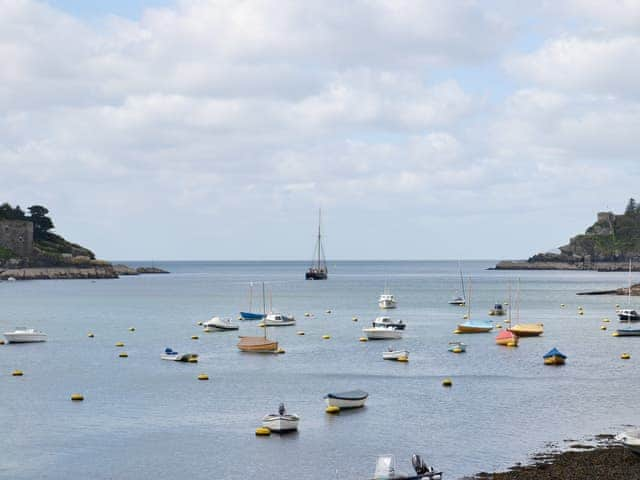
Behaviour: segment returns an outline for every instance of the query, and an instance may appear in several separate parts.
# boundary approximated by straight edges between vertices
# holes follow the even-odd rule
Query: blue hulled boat
[[[560,365],[564,364],[567,357],[554,347],[553,349],[543,356],[544,362],[547,365]]]

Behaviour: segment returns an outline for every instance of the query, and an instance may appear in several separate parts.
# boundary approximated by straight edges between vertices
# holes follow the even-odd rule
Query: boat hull
[[[305,274],[305,279],[308,280],[326,280],[329,274],[325,271],[307,271]]]
[[[640,329],[619,329],[617,330],[616,331],[616,336],[640,336]]]
[[[190,359],[195,359],[199,358],[197,354],[188,353],[186,354],[167,354],[161,355],[161,359],[170,361],[189,362]]]
[[[211,325],[205,325],[204,327],[204,331],[206,332],[223,331],[234,331],[240,329],[238,328],[240,327],[231,325],[232,326]]]
[[[237,345],[240,351],[249,352],[254,352],[259,353],[264,352],[269,353],[278,351],[278,342],[262,338],[264,337],[240,337],[240,341]]]
[[[389,328],[382,329],[380,328],[364,328],[363,332],[369,340],[379,340],[398,339],[402,339],[402,331]]]
[[[382,301],[378,303],[380,309],[395,309],[397,306],[396,302],[388,301]]]
[[[240,312],[240,316],[242,320],[263,320],[266,316],[263,314],[248,312]]]
[[[299,419],[297,415],[268,415],[263,418],[262,422],[262,426],[268,428],[273,432],[283,432],[294,431],[298,429]]]
[[[399,351],[394,351],[388,352],[390,351],[383,352],[383,359],[386,360],[398,360],[402,358],[404,359],[408,359],[409,353],[407,350],[401,350]]]
[[[47,335],[43,333],[34,334],[18,333],[12,333],[8,332],[3,334],[4,335],[8,343],[32,343],[43,342],[47,341]]]
[[[456,333],[485,333],[490,332],[493,328],[493,324],[474,324],[465,323],[457,325]]]
[[[362,391],[360,395],[349,395],[333,394],[329,394],[325,396],[325,403],[329,406],[335,406],[343,409],[360,408],[364,406],[368,397],[368,393]]]
[[[503,346],[518,346],[519,337],[512,332],[507,330],[502,332],[496,336],[496,344]]]
[[[508,330],[513,333],[520,337],[532,337],[539,336],[543,334],[543,328],[541,324],[524,324],[520,325],[515,325]]]
[[[565,364],[565,358],[555,355],[557,356],[552,356],[544,359],[544,364],[547,365],[561,365]]]

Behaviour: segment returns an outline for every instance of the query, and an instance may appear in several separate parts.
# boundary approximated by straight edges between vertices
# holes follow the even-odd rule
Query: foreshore
[[[602,262],[582,263],[578,262],[574,263],[545,261],[509,260],[505,260],[497,263],[493,270],[564,270],[587,271],[610,272],[625,272],[629,270],[629,262]],[[637,262],[632,265],[632,271],[640,271],[640,264]]]
[[[621,445],[612,443],[612,435],[598,435],[599,445],[594,447],[588,445],[574,444],[571,450],[559,453],[550,453],[540,454],[532,457],[535,463],[524,466],[515,466],[505,472],[490,473],[482,472],[465,480],[620,480],[640,480],[640,457],[635,455]]]
[[[157,267],[146,267],[132,268],[125,265],[107,265],[80,267],[45,267],[17,268],[0,270],[0,280],[42,280],[65,279],[114,279],[124,275],[136,275],[145,274],[170,273]]]

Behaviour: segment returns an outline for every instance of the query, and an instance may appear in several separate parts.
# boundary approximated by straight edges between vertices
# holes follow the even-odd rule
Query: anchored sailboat
[[[305,277],[306,280],[325,280],[328,276],[328,271],[324,254],[324,249],[322,244],[321,225],[321,211],[319,211],[318,233],[314,253],[314,257],[311,265],[306,272]]]
[[[264,326],[263,332],[263,336],[240,336],[237,346],[241,351],[250,352],[278,352],[278,342],[267,338],[267,326]],[[264,313],[266,309],[265,298],[264,281],[262,285],[263,311]]]

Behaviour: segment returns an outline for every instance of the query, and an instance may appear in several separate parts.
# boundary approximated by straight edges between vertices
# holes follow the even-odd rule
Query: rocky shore
[[[530,261],[525,260],[513,261],[508,261],[499,261],[493,269],[495,270],[565,270],[588,271],[612,272],[629,271],[629,262],[572,262]],[[640,264],[632,264],[632,271],[640,271]]]
[[[578,445],[573,447],[583,449],[579,451],[574,450],[552,454],[542,454],[534,457],[535,463],[527,466],[515,466],[506,472],[492,473],[483,472],[467,480],[615,480],[640,480],[640,458],[621,446],[609,443],[612,437],[604,435],[600,438],[606,442],[597,447]]]
[[[169,273],[168,271],[155,267],[146,267],[132,268],[125,265],[118,265],[104,264],[104,265],[73,267],[47,267],[13,268],[0,270],[0,280],[7,280],[12,278],[16,280],[37,280],[60,279],[114,279],[124,275],[134,275],[164,273]]]

